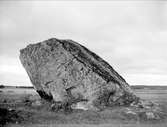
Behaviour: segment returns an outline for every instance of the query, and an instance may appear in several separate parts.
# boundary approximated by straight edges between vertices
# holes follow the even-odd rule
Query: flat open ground
[[[128,118],[124,116],[120,115],[118,111],[122,109],[122,107],[117,107],[105,110],[100,112],[86,111],[77,110],[68,113],[58,112],[51,111],[50,105],[45,102],[42,103],[42,105],[38,104],[36,100],[40,100],[39,96],[38,95],[33,88],[23,88],[7,87],[5,88],[1,88],[0,91],[0,107],[4,107],[9,109],[13,109],[17,111],[24,118],[17,118],[21,121],[10,123],[9,123],[5,126],[12,127],[66,127],[80,127],[78,126],[85,127],[167,127],[167,119],[160,121],[147,121],[141,120],[134,118]],[[150,87],[142,86],[134,86],[132,87],[137,95],[143,99],[151,101],[158,103],[163,107],[164,113],[167,113],[167,86],[148,86]],[[30,101],[34,102],[30,106]]]

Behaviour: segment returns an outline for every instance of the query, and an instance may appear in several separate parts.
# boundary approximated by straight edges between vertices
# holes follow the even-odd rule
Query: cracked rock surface
[[[134,103],[140,99],[134,95],[128,83],[105,61],[97,55],[78,43],[71,40],[61,40],[54,38],[50,39],[39,43],[29,45],[25,48],[20,50],[20,59],[34,87],[41,97],[46,100],[63,103],[71,105],[80,105],[79,109],[80,108],[87,109],[105,108],[106,106],[123,105],[129,105],[133,102]]]

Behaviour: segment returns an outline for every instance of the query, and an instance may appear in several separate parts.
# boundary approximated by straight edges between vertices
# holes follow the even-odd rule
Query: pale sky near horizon
[[[0,84],[9,85],[31,85],[31,84],[27,75],[19,60],[19,50],[29,44],[39,42],[53,37],[61,39],[71,39],[80,43],[96,53],[108,62],[120,74],[121,74],[130,85],[167,85],[167,52],[166,54],[167,46],[167,2],[155,0],[153,1],[97,1],[92,1],[0,1]]]

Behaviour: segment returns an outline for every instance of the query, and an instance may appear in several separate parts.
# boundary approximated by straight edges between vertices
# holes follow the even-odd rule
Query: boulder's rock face
[[[61,40],[53,38],[40,43],[28,45],[25,49],[20,50],[20,59],[29,76],[32,83],[39,94],[43,98],[47,100],[52,100],[56,102],[68,103],[73,104],[78,102],[84,102],[85,106],[89,109],[93,107],[102,107],[114,105],[127,105],[138,100],[138,99],[133,93],[130,87],[126,81],[105,61],[94,53],[89,50],[83,46],[71,40]]]

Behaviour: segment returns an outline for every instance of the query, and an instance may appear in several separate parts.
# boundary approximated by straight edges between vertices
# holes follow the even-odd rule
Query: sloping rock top
[[[31,44],[26,47],[20,51],[20,58],[21,62],[26,70],[32,83],[39,94],[43,98],[47,100],[51,100],[55,102],[68,103],[72,104],[74,103],[78,103],[82,102],[82,106],[85,108],[102,107],[114,105],[126,105],[137,101],[138,99],[133,93],[129,85],[122,76],[121,76],[105,61],[97,55],[78,43],[71,40],[61,40],[54,38],[35,44]]]

